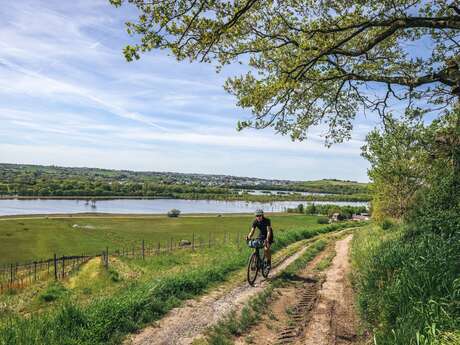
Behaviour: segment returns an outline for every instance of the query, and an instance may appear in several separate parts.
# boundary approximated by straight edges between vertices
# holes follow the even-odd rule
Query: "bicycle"
[[[259,240],[249,240],[248,238],[247,242],[249,247],[254,248],[254,251],[249,258],[247,272],[247,280],[250,285],[253,286],[258,274],[259,270],[261,270],[263,277],[266,278],[269,276],[270,267],[264,253],[260,257],[260,249],[264,247],[263,241]]]

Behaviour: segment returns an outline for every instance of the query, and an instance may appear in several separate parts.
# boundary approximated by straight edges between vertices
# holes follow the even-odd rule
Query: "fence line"
[[[141,241],[139,246],[122,247],[121,249],[110,249],[107,247],[98,254],[86,254],[58,257],[55,253],[53,258],[36,260],[23,263],[12,263],[0,266],[0,294],[8,291],[25,288],[38,281],[42,281],[51,279],[58,280],[62,280],[78,269],[84,264],[90,260],[99,257],[103,266],[107,269],[109,268],[109,257],[122,257],[145,260],[146,257],[159,255],[176,251],[187,249],[194,251],[203,248],[217,247],[221,245],[232,244],[239,248],[244,237],[241,233],[230,233],[224,232],[221,239],[215,234],[209,233],[207,239],[203,236],[197,236],[193,232],[190,240],[177,240],[172,237],[162,243],[161,241],[151,242]]]

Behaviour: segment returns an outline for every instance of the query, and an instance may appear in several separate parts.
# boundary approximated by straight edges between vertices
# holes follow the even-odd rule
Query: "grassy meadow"
[[[253,215],[227,215],[219,216],[202,215],[200,216],[182,216],[178,218],[169,218],[165,216],[101,217],[60,217],[0,218],[0,242],[2,246],[0,253],[0,264],[29,261],[41,258],[51,258],[55,252],[58,256],[63,255],[95,254],[100,253],[107,245],[110,251],[124,248],[128,249],[134,246],[139,247],[142,240],[149,246],[156,246],[160,241],[162,246],[167,246],[172,238],[175,242],[185,239],[191,240],[194,233],[196,240],[208,241],[210,234],[215,239],[223,239],[226,232],[231,240],[236,240],[237,233],[243,234],[249,232]],[[276,233],[291,228],[317,225],[317,216],[273,214],[269,215]]]

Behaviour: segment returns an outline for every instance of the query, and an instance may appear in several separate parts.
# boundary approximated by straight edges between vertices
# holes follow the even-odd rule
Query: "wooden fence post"
[[[57,257],[55,253],[54,254],[54,276],[56,281],[58,278],[58,273],[57,269],[58,271],[57,264]]]
[[[161,249],[161,242],[158,242],[157,256],[158,254],[159,256]]]
[[[142,242],[142,259],[145,260],[145,243],[143,239]]]
[[[109,266],[109,254],[108,247],[106,247],[106,255],[105,260],[106,258],[105,267],[107,270]]]
[[[192,251],[196,250],[195,249],[195,236],[193,232],[192,234]]]
[[[209,233],[209,248],[211,248],[211,233]]]

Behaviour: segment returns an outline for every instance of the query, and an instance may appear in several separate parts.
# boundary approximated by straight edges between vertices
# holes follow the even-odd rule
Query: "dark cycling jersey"
[[[265,240],[267,237],[268,230],[267,229],[268,226],[271,226],[271,222],[270,219],[263,217],[261,221],[259,221],[256,219],[253,221],[252,228],[256,228],[259,229],[259,239]]]

